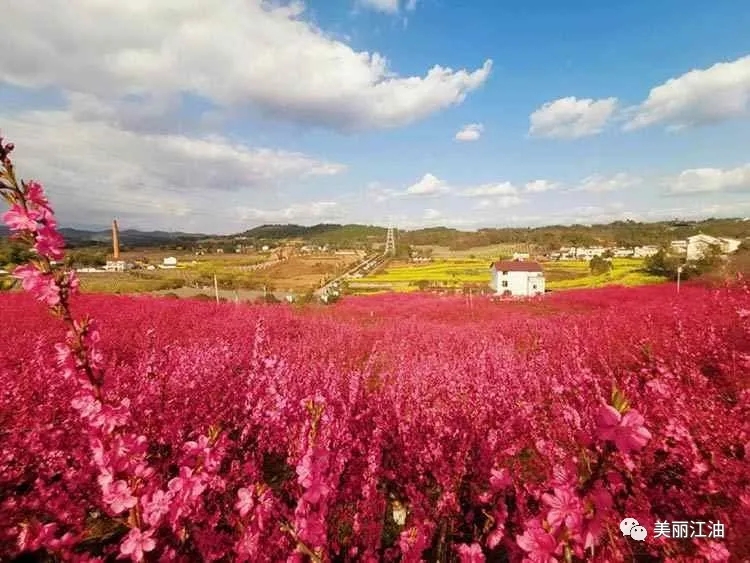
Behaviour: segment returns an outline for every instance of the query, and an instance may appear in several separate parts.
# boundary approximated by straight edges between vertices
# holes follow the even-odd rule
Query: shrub
[[[608,260],[599,256],[595,256],[590,260],[589,265],[590,271],[592,275],[602,275],[610,272],[612,268],[612,263]]]

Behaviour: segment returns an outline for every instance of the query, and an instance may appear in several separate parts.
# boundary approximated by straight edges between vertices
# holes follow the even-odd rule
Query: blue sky
[[[85,0],[29,0],[4,7],[0,50],[14,55],[0,60],[0,130],[17,144],[20,173],[46,183],[63,223],[79,226],[103,226],[116,216],[124,227],[230,233],[268,222],[311,224],[322,222],[394,223],[401,228],[442,225],[468,229],[502,226],[750,215],[750,4],[743,1],[660,0],[611,3],[575,1],[321,0],[299,3],[228,0],[219,6],[206,1],[150,0],[96,6]]]

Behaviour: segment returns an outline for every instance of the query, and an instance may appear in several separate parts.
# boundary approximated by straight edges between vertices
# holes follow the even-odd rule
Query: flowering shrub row
[[[36,259],[14,272],[29,292],[0,295],[0,433],[0,553],[11,556],[23,553],[74,561],[102,561],[116,557],[170,561],[616,561],[653,558],[665,561],[739,561],[750,557],[750,474],[750,406],[747,375],[750,370],[750,291],[741,284],[721,289],[657,287],[573,292],[528,304],[416,296],[349,297],[332,308],[294,310],[281,306],[239,306],[133,297],[77,296],[76,277],[49,264],[63,253],[51,210],[39,184],[15,181],[6,144],[0,144],[5,170],[2,189],[11,206],[3,221],[36,251]],[[721,521],[727,526],[726,538],[632,540],[619,532],[619,522],[629,516],[651,531],[657,521]]]

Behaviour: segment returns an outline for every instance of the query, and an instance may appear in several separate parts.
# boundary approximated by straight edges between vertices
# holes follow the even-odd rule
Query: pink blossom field
[[[678,295],[672,284],[631,289],[614,288],[551,294],[536,302],[495,302],[403,294],[345,299],[331,307],[255,306],[140,297],[76,296],[70,302],[76,318],[93,317],[99,330],[91,338],[92,361],[103,374],[94,400],[70,376],[65,327],[29,294],[0,294],[0,552],[6,557],[29,554],[40,560],[107,561],[117,558],[154,561],[742,561],[750,559],[750,291],[742,286],[715,288],[684,286]],[[723,522],[725,538],[655,538],[653,528],[661,521]],[[628,516],[649,530],[642,543],[622,534],[618,524]]]

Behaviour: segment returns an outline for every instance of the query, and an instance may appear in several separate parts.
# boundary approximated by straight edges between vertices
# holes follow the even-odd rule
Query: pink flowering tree
[[[747,461],[750,448],[750,291],[744,283],[713,289],[687,285],[676,298],[670,287],[564,293],[544,302],[550,317],[540,317],[537,304],[484,302],[468,311],[462,300],[395,295],[343,300],[332,309],[295,312],[283,307],[230,307],[144,298],[80,295],[76,274],[59,266],[65,251],[52,208],[39,182],[18,180],[10,156],[14,147],[0,140],[0,191],[9,208],[1,216],[14,238],[29,247],[33,257],[12,272],[26,293],[1,296],[0,380],[0,553],[61,560],[374,562],[619,561],[641,558],[668,561],[725,561],[750,557],[744,530],[750,529]],[[658,521],[724,521],[728,536],[674,540],[652,537]],[[618,523],[628,516],[650,530],[645,543],[622,536]]]

